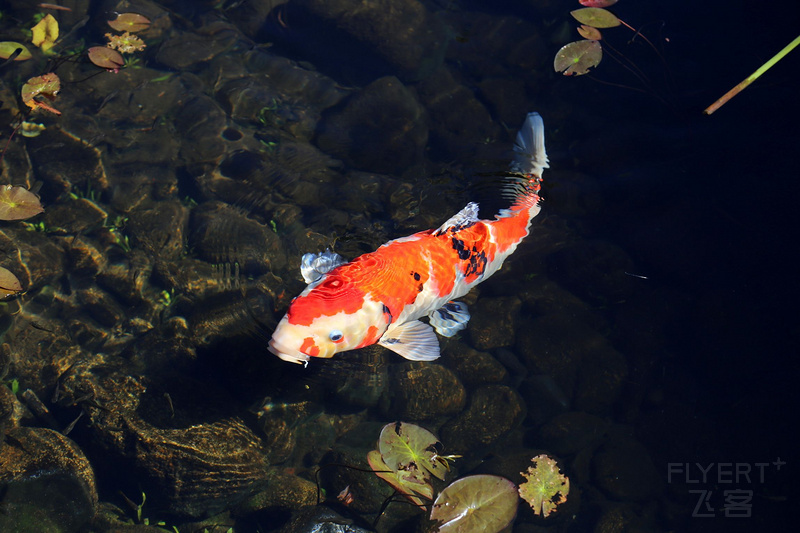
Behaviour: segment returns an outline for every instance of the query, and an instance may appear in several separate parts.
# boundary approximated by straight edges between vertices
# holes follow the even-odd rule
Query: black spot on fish
[[[412,272],[412,275],[416,281],[419,281],[421,278],[420,274],[416,272]]]
[[[391,324],[393,321],[393,316],[389,308],[384,304],[383,307],[383,313],[387,315],[388,315],[388,324]]]
[[[464,241],[456,238],[457,237],[451,237],[453,249],[458,253],[459,259],[464,260],[468,260],[472,252],[465,248]]]
[[[418,292],[422,292],[423,290],[423,285],[421,282],[418,286]]]
[[[470,277],[468,276],[474,275],[478,276],[482,275],[485,271],[487,263],[487,258],[485,252],[479,252],[481,253],[474,254],[469,257],[469,262],[464,272],[465,276]]]

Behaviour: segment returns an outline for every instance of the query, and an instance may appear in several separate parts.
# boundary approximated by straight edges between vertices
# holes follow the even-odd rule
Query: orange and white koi
[[[453,301],[496,272],[528,234],[531,221],[540,211],[540,185],[543,169],[549,167],[544,144],[544,126],[539,113],[529,113],[517,136],[511,169],[515,177],[509,186],[513,196],[513,205],[500,211],[493,220],[478,220],[478,204],[471,203],[439,227],[387,242],[374,252],[365,254],[349,262],[329,250],[319,254],[306,254],[302,260],[301,272],[308,286],[291,304],[269,341],[269,351],[286,361],[307,364],[311,357],[330,358],[336,353],[378,344],[410,360],[429,361],[439,357],[439,343],[434,331],[449,337],[466,326],[470,316],[464,303]],[[429,316],[429,324],[419,321],[424,316]]]

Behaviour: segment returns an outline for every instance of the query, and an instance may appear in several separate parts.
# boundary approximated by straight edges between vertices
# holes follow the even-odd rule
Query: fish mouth
[[[281,360],[298,364],[306,365],[311,357],[297,350],[280,345],[273,337],[268,344],[268,350],[281,359]]]

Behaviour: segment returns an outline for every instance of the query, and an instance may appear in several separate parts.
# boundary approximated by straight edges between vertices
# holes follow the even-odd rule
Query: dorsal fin
[[[479,208],[478,203],[470,202],[460,211],[445,222],[434,233],[435,236],[441,235],[452,229],[455,231],[468,227],[478,222],[478,214]]]
[[[303,255],[301,262],[301,273],[305,282],[310,284],[317,281],[330,271],[347,262],[340,255],[333,252],[328,248],[326,251],[317,254],[309,253]]]
[[[544,130],[543,120],[537,112],[530,112],[517,135],[514,147],[514,157],[511,167],[512,171],[528,176],[542,177],[543,168],[549,168],[548,159],[545,149]]]

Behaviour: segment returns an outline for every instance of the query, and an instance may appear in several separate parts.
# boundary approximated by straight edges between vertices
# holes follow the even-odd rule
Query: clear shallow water
[[[31,182],[42,181],[41,197],[48,213],[68,203],[68,189],[106,210],[119,223],[29,234],[7,224],[2,228],[36,272],[19,314],[4,319],[12,358],[10,374],[48,403],[61,430],[84,410],[71,435],[95,469],[101,500],[127,508],[118,491],[131,497],[146,489],[153,513],[180,525],[166,481],[107,439],[98,409],[77,385],[67,402],[50,401],[61,382],[93,383],[100,371],[78,365],[101,362],[148,385],[137,407],[117,402],[150,427],[172,430],[242,418],[242,442],[268,450],[266,462],[307,479],[321,462],[360,462],[384,423],[403,417],[430,427],[451,448],[467,455],[457,474],[471,474],[483,460],[488,474],[515,472],[500,459],[543,449],[561,458],[582,496],[574,517],[549,526],[584,530],[612,520],[615,506],[634,514],[630,522],[656,529],[776,530],[791,494],[786,474],[772,465],[763,484],[739,480],[729,488],[754,492],[750,518],[694,518],[694,466],[670,477],[677,464],[788,462],[791,468],[789,359],[796,351],[793,194],[797,188],[792,153],[797,145],[794,54],[710,118],[699,112],[795,36],[788,12],[776,17],[740,4],[683,12],[679,6],[617,6],[620,17],[656,28],[664,19],[671,107],[636,92],[552,74],[548,62],[560,44],[551,44],[573,5],[509,7],[490,13],[475,5],[428,5],[450,27],[440,68],[414,62],[377,40],[368,44],[315,18],[288,4],[265,18],[263,29],[247,29],[252,18],[195,4],[168,4],[170,25],[153,40],[136,69],[100,76],[91,64],[62,65],[61,117],[42,117],[49,131],[33,141],[14,137],[5,164],[31,157]],[[300,254],[333,245],[347,258],[372,250],[386,240],[438,225],[470,199],[464,183],[479,169],[502,170],[513,132],[527,111],[537,109],[544,116],[552,168],[546,173],[544,210],[529,239],[470,304],[478,311],[466,335],[445,347],[440,372],[418,366],[381,351],[346,355],[304,370],[277,362],[264,348],[271,326],[302,287],[297,271]],[[526,413],[478,433],[466,414],[476,398],[485,398],[488,412],[503,412],[506,390],[516,391]],[[46,62],[4,66],[4,122],[12,124],[19,82],[48,68]],[[282,528],[292,505],[277,505],[229,519],[241,531]],[[78,233],[105,258],[100,274],[76,268],[72,241]],[[50,329],[62,324],[66,357],[31,349],[49,340],[30,336],[32,322]],[[94,12],[80,36],[91,46],[102,42],[104,13]],[[630,56],[660,77],[662,64],[648,51],[630,47]],[[606,59],[596,76],[620,84],[634,81]],[[498,373],[458,365],[476,347]],[[723,502],[718,468],[715,481],[697,483],[718,510]],[[28,21],[33,12],[4,10],[2,22],[14,40],[14,20]],[[563,413],[595,416],[566,424]],[[535,520],[521,513],[516,526],[521,531]],[[369,85],[386,75],[399,76],[393,84]],[[44,426],[41,417],[23,419],[22,425]],[[614,473],[625,481],[617,486],[604,477]],[[50,261],[30,260],[36,248]],[[187,492],[201,484],[186,477]],[[129,249],[113,242],[128,235]]]

